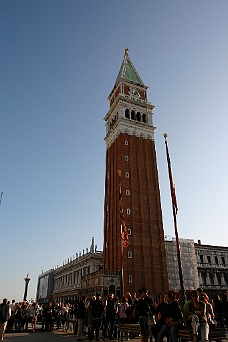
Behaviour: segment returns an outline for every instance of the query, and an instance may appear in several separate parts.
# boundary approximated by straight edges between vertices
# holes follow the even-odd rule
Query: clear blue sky
[[[204,244],[228,246],[227,224],[228,220],[228,160],[227,128],[228,124],[228,38],[228,2],[205,0],[182,1],[122,0],[110,1],[104,0],[84,1],[68,0],[0,0],[0,133],[1,152],[0,191],[3,195],[0,211],[1,247],[1,269],[0,298],[22,300],[24,289],[24,278],[28,272],[31,278],[28,299],[35,297],[37,278],[40,273],[58,265],[84,248],[89,247],[93,235],[99,249],[103,249],[103,212],[105,165],[105,123],[103,119],[109,107],[107,97],[113,86],[123,59],[125,46],[129,48],[129,55],[144,83],[149,86],[148,99],[155,105],[154,118],[156,144],[165,235],[174,236],[173,222],[163,132],[167,133],[179,208],[178,219],[179,236],[183,238],[201,239]]]

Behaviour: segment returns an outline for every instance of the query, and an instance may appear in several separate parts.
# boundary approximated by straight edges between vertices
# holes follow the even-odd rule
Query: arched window
[[[129,275],[128,280],[129,283],[132,283],[133,280],[132,275]]]
[[[203,285],[206,285],[207,281],[206,283],[206,273],[205,272],[201,272],[201,276]]]
[[[216,274],[219,285],[221,285],[221,273],[219,273],[217,272]]]
[[[209,274],[209,276],[211,284],[212,285],[214,285],[214,275],[211,271]]]
[[[136,117],[137,121],[141,122],[141,113],[139,112],[137,112],[137,116]]]
[[[132,229],[128,228],[128,233],[129,237],[131,234],[131,230]]]
[[[127,215],[130,215],[130,209],[128,207],[126,211]]]
[[[146,123],[146,116],[145,112],[142,116],[142,122],[145,123]]]
[[[125,112],[125,116],[126,118],[130,118],[130,114],[129,109],[126,109]]]
[[[127,177],[125,178],[129,178],[129,172],[126,172],[125,176]]]
[[[132,252],[130,251],[128,251],[128,258],[132,258]]]
[[[128,140],[125,140],[125,145],[128,145]]]
[[[109,287],[109,293],[113,293],[115,296],[115,287],[112,283]]]
[[[135,111],[133,109],[131,112],[131,119],[134,120],[135,120]]]
[[[128,195],[130,195],[130,190],[126,190],[126,195],[130,196]]]
[[[127,156],[125,156],[125,161],[128,161],[129,159],[129,157]]]

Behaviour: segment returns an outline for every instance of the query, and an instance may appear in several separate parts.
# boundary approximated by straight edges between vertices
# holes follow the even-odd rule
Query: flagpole
[[[172,206],[174,223],[174,227],[176,242],[177,257],[179,274],[180,284],[181,294],[180,303],[182,307],[186,301],[186,296],[184,286],[183,276],[181,260],[179,239],[177,225],[177,209],[178,211],[175,191],[175,187],[173,181],[171,165],[171,162],[169,154],[167,139],[167,133],[164,133],[165,144],[166,148],[166,154],[167,158],[168,170],[170,185],[170,189],[172,202]]]
[[[0,206],[2,202],[3,192],[1,192],[0,199]]]

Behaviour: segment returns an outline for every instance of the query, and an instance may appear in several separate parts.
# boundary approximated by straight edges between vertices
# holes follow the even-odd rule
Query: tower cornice
[[[109,131],[104,139],[106,143],[106,150],[108,149],[117,138],[120,134],[127,134],[131,136],[135,136],[144,139],[154,140],[154,132],[156,128],[157,127],[146,125],[137,121],[130,121],[126,119],[119,119],[115,124],[112,130]]]

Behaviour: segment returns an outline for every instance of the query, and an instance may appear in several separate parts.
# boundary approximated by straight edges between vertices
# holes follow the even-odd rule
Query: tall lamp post
[[[27,276],[24,278],[25,282],[25,288],[23,301],[26,301],[27,298],[28,286],[30,280],[29,275],[28,273]]]

